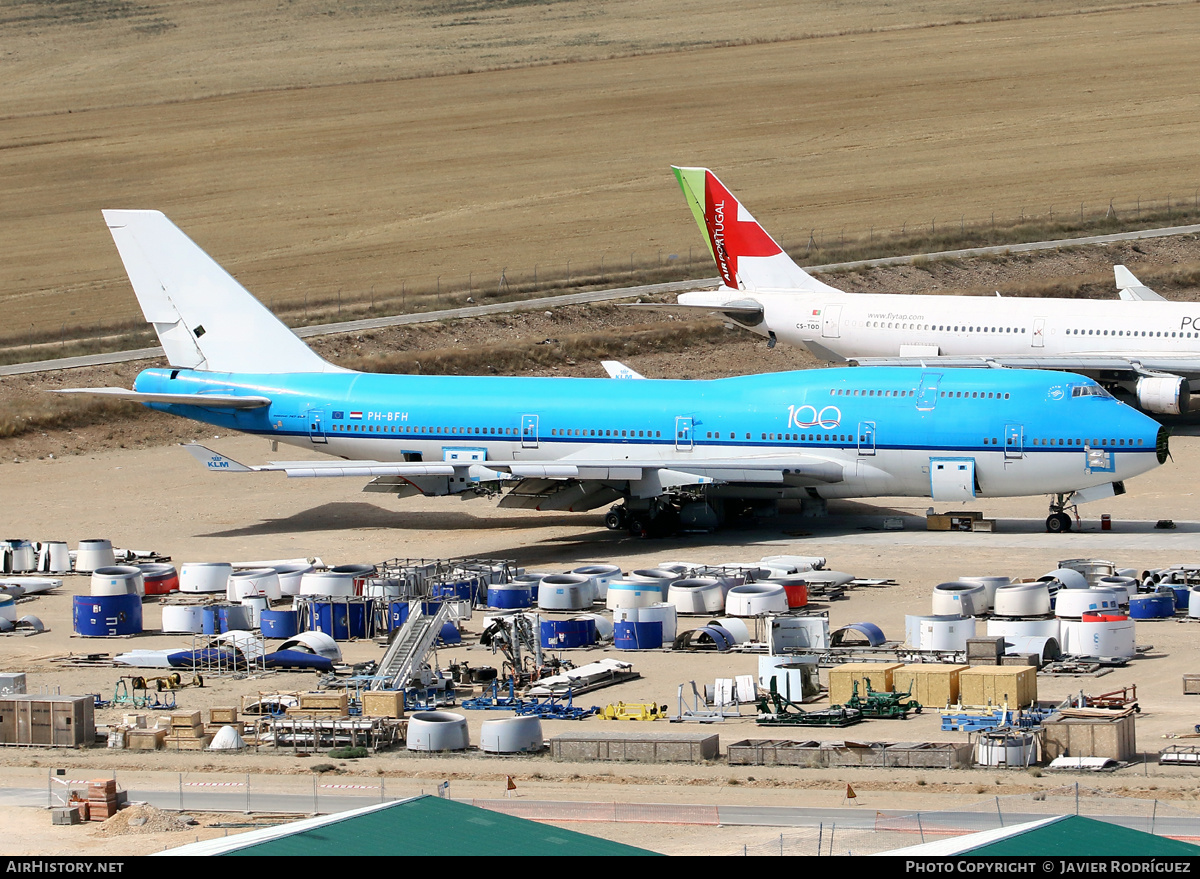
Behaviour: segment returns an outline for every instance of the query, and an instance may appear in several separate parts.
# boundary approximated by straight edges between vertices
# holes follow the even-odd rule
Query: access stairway
[[[441,602],[433,613],[424,613],[425,602],[416,601],[411,604],[410,614],[386,651],[371,685],[371,690],[402,690],[407,688],[415,676],[419,674],[443,627],[453,617],[453,608],[449,602]]]

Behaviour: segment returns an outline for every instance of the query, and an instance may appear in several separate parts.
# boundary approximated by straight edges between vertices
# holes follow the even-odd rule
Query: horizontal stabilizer
[[[258,396],[245,396],[214,394],[164,394],[142,393],[136,391],[112,387],[102,388],[77,388],[52,390],[51,393],[80,394],[117,398],[136,403],[155,403],[196,406],[210,408],[251,409],[269,406],[271,402],[269,398]]]
[[[1163,297],[1144,285],[1123,265],[1114,265],[1114,272],[1120,298],[1127,301],[1168,301]]]
[[[679,302],[675,303],[647,303],[627,304],[628,308],[678,312],[683,311],[690,311],[706,313],[719,312],[727,315],[743,317],[761,316],[764,310],[762,305],[745,300],[740,300],[736,302],[726,303],[700,304]]]

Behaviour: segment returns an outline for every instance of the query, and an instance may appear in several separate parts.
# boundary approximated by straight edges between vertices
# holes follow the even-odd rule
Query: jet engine
[[[1136,392],[1139,406],[1143,411],[1156,414],[1177,415],[1187,414],[1189,408],[1190,390],[1188,381],[1182,377],[1171,375],[1157,375],[1138,378]]]

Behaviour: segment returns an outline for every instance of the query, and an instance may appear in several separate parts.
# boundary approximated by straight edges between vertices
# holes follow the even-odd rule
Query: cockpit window
[[[1072,398],[1093,396],[1100,397],[1112,397],[1105,389],[1098,385],[1077,385],[1072,388]]]

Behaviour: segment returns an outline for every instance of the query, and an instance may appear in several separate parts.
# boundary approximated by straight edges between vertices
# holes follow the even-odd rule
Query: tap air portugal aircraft
[[[720,312],[735,322],[763,336],[805,346],[822,360],[867,365],[922,366],[928,368],[1002,366],[1068,370],[1095,377],[1108,389],[1155,415],[1179,416],[1189,411],[1189,378],[1200,377],[1200,303],[1171,303],[1145,286],[1123,266],[1114,267],[1120,299],[1108,301],[1035,298],[846,293],[816,279],[795,264],[709,169],[673,168],[720,273],[722,286],[718,290],[680,294],[678,305]]]
[[[1122,481],[1165,462],[1167,433],[1150,418],[1119,402],[1091,379],[1066,373],[1012,370],[891,368],[823,369],[698,381],[399,375],[369,374],[343,369],[318,356],[160,212],[107,210],[104,214],[142,309],[161,341],[170,367],[141,371],[133,388],[72,389],[134,401],[156,410],[326,454],[328,458],[246,466],[199,445],[187,446],[204,467],[218,474],[281,470],[290,477],[352,477],[370,480],[364,490],[397,494],[496,496],[504,507],[583,512],[616,502],[605,524],[640,534],[717,525],[730,503],[742,507],[780,500],[909,496],[954,501],[996,496],[1053,495],[1051,530],[1070,528],[1069,505],[1123,492]]]

